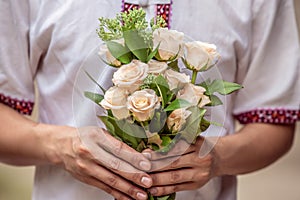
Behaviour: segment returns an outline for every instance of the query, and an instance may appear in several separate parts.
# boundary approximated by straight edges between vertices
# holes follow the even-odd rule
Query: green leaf
[[[224,90],[220,91],[218,91],[220,94],[225,95],[230,94],[244,87],[236,83],[229,82],[223,81]]]
[[[169,63],[168,66],[175,71],[179,72],[180,71],[179,68],[178,63],[178,59],[174,60],[174,61]]]
[[[164,127],[165,123],[167,119],[167,113],[164,111],[160,109],[156,109],[154,113],[153,117],[150,122],[149,127],[149,131],[152,133],[157,132],[157,133],[161,131]]]
[[[199,85],[203,87],[207,90],[205,93],[207,95],[211,95],[215,93],[216,92],[220,94],[225,95],[229,94],[242,88],[244,87],[236,83],[227,82],[222,80],[214,80],[214,81],[210,83],[210,81],[206,81],[200,84]]]
[[[98,105],[99,105],[99,104],[104,98],[104,96],[99,94],[86,91],[84,92],[84,96],[91,100]]]
[[[207,130],[211,124],[210,121],[209,121],[204,118],[203,118],[200,123],[200,128],[202,133],[203,132]]]
[[[180,133],[182,138],[186,140],[188,143],[192,143],[196,138],[201,131],[200,126],[201,121],[203,117],[206,112],[206,110],[198,107],[197,106],[193,106],[187,109],[187,110],[191,111],[191,115],[188,117],[186,121],[185,128],[178,133]]]
[[[126,47],[116,42],[112,41],[107,41],[106,43],[109,50],[113,56],[121,62],[121,63],[126,64],[130,63],[133,58],[132,59],[132,55],[129,49]]]
[[[107,116],[98,116],[103,123],[104,123],[106,127],[108,132],[115,137],[117,136],[116,132],[115,131],[114,125],[109,121],[109,117]]]
[[[224,104],[223,103],[219,97],[215,95],[210,95],[210,97],[211,103],[207,105],[210,106],[216,106]]]
[[[148,58],[148,47],[144,40],[144,38],[140,36],[136,30],[131,30],[133,31],[126,31],[124,32],[124,36],[125,42],[128,47],[133,54],[142,62],[146,63]]]
[[[151,60],[158,52],[158,51],[160,44],[154,49],[156,50],[154,50],[149,54],[147,58],[147,62]]]
[[[93,77],[87,72],[87,71],[85,71],[86,75],[100,88],[102,91],[104,95],[106,91]]]
[[[168,146],[172,141],[172,139],[168,136],[163,136],[161,137],[162,141],[162,144],[160,145],[164,146]]]
[[[108,116],[100,116],[101,121],[105,124],[108,130],[113,136],[118,138],[122,141],[136,150],[140,149],[140,144],[143,138],[147,138],[144,129],[141,127],[124,119],[122,120],[118,120],[112,117]]]
[[[162,107],[164,108],[168,102],[167,103],[168,97],[168,93],[170,93],[169,85],[168,84],[165,78],[161,75],[157,76],[154,80],[154,84],[155,83],[160,95],[161,98],[162,96]]]
[[[192,105],[191,103],[183,99],[175,99],[168,107],[163,110],[167,112],[170,111],[174,111],[174,110],[182,108],[186,108]]]
[[[119,130],[117,131],[121,131],[122,135],[121,139],[122,138],[125,141],[130,142],[133,148],[137,150],[138,144],[142,139],[146,138],[146,135],[145,131],[142,127],[128,121],[129,120],[124,119],[122,120],[116,120],[116,125],[117,125]]]

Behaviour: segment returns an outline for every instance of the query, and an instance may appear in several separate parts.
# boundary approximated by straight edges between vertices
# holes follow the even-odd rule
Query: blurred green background
[[[288,154],[271,166],[257,172],[241,176],[239,176],[238,197],[239,200],[280,200],[284,199],[289,200],[300,200],[300,122],[297,125],[297,131],[293,148]],[[34,173],[34,167],[16,167],[5,165],[0,163],[0,200],[30,200],[31,196]],[[298,23],[298,28],[300,23],[300,0],[295,0]],[[37,118],[34,115],[33,118]]]

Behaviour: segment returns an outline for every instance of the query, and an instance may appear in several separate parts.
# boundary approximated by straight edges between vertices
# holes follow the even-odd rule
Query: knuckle
[[[112,175],[110,176],[108,176],[107,179],[108,184],[112,187],[116,186],[118,181],[116,176]]]
[[[80,160],[76,160],[76,164],[78,169],[83,172],[87,172],[88,170],[88,168],[84,161]]]
[[[132,173],[132,181],[136,183],[140,182],[141,178],[142,178],[142,174],[140,173]]]
[[[114,193],[112,188],[107,186],[102,187],[104,188],[100,188],[102,189],[107,193],[114,196]]]
[[[113,154],[116,155],[120,155],[121,152],[123,148],[123,143],[119,141],[118,140],[113,148]]]
[[[181,177],[181,176],[179,172],[177,171],[171,171],[170,175],[170,179],[171,183],[177,183],[179,179],[180,181]]]
[[[127,189],[127,194],[131,196],[135,196],[136,192],[134,187],[129,187],[128,191]]]
[[[119,159],[111,159],[109,162],[109,167],[115,170],[118,170],[119,169],[121,164]]]
[[[170,165],[171,168],[177,168],[178,167],[180,162],[180,158],[178,158],[174,160]]]
[[[78,145],[77,150],[77,155],[79,155],[81,157],[85,157],[89,155],[90,155],[90,153],[88,149],[88,148],[81,144],[82,145]]]

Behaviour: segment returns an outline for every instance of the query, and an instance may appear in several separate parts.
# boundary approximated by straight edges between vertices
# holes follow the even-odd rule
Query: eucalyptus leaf
[[[169,88],[169,86],[166,79],[161,75],[157,76],[154,80],[154,84],[155,83],[157,88],[159,92],[161,97],[162,97],[162,107],[164,108],[168,102],[167,103],[168,97],[168,93],[170,93],[171,92]]]
[[[129,49],[126,47],[116,42],[112,41],[107,41],[106,43],[109,50],[112,55],[121,62],[121,63],[126,64],[130,63],[133,58],[131,53]]]
[[[158,52],[158,51],[160,44],[148,55],[147,60],[147,62],[151,60]]]
[[[197,106],[193,106],[187,109],[187,110],[191,111],[191,112],[190,116],[186,119],[186,123],[184,129],[178,132],[181,134],[181,138],[185,139],[188,143],[192,143],[196,138],[201,131],[200,127],[201,121],[203,117],[206,112],[206,110],[198,107]]]
[[[91,100],[95,103],[100,106],[99,104],[104,98],[104,96],[99,94],[86,91],[85,90],[84,95],[85,97]]]
[[[166,106],[168,107],[163,110],[167,112],[169,111],[173,111],[177,109],[184,108],[186,108],[193,105],[189,102],[183,99],[176,99],[168,106]]]
[[[130,31],[125,31],[123,35],[124,35],[125,42],[128,47],[133,54],[142,62],[145,62],[146,64],[148,57],[148,49],[149,49],[145,41],[144,42],[144,38],[139,35],[137,30],[134,30]]]
[[[177,59],[173,61],[168,64],[168,66],[174,70],[175,71],[180,72],[180,70],[178,64],[178,59]]]
[[[86,75],[100,88],[103,93],[104,95],[106,91],[93,77],[87,72],[87,71],[85,71]]]
[[[207,105],[212,106],[216,106],[224,104],[223,103],[219,97],[215,95],[210,95],[210,97],[211,103]]]
[[[244,87],[236,83],[227,82],[222,80],[214,80],[213,82],[207,81],[204,82],[200,84],[198,84],[206,89],[205,95],[212,95],[217,92],[218,93],[224,95],[226,95],[238,90]]]
[[[153,117],[150,122],[149,127],[149,131],[153,133],[156,132],[158,133],[159,132],[164,128],[166,120],[167,120],[167,114],[164,110],[158,109],[156,109],[154,113]]]
[[[98,116],[103,123],[104,123],[106,127],[108,132],[115,137],[118,135],[116,134],[114,126],[110,121],[108,116]]]

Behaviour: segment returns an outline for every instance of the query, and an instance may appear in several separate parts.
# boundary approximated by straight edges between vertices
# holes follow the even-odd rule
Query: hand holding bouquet
[[[105,63],[117,69],[112,78],[113,86],[105,90],[90,76],[104,94],[85,92],[85,96],[92,100],[107,111],[107,115],[99,117],[106,127],[110,134],[140,152],[147,148],[166,154],[178,141],[182,139],[189,143],[193,143],[197,137],[209,127],[211,123],[205,119],[206,106],[216,106],[222,103],[215,93],[225,95],[240,89],[240,85],[219,80],[211,81],[207,80],[200,83],[196,81],[198,73],[208,70],[216,65],[220,56],[217,51],[215,45],[197,41],[184,43],[184,33],[166,29],[164,20],[159,17],[151,21],[149,29],[145,16],[145,12],[141,9],[136,9],[125,13],[121,13],[114,19],[100,18],[100,25],[97,31],[99,36],[106,44],[101,47],[100,53]],[[154,197],[149,194],[149,199],[175,199],[175,194],[162,197]],[[190,71],[190,75],[181,72],[183,67]]]

